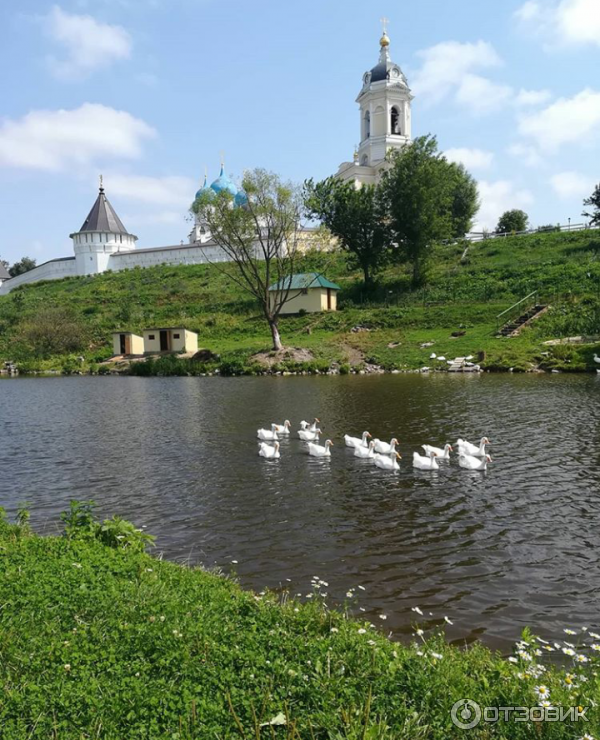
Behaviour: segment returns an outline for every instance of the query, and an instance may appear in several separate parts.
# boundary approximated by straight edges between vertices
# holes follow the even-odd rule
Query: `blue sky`
[[[388,17],[392,59],[401,65],[414,92],[413,135],[435,133],[448,156],[465,162],[480,183],[482,202],[479,224],[493,227],[502,210],[523,207],[535,225],[552,222],[581,222],[582,200],[600,179],[600,0],[452,0],[395,1],[305,0],[301,3],[267,0],[218,2],[214,0],[5,0],[0,7],[0,101],[0,257],[12,261],[26,254],[41,261],[73,253],[68,235],[80,227],[96,195],[99,172],[104,175],[107,194],[128,229],[139,236],[138,247],[176,244],[187,238],[186,211],[207,165],[210,179],[217,177],[221,150],[230,173],[238,178],[246,168],[267,167],[294,181],[327,176],[352,155],[360,131],[356,99],[363,72],[377,63],[382,16]]]

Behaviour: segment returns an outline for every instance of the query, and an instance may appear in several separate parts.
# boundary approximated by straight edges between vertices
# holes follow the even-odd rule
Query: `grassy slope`
[[[311,255],[304,259],[301,270],[319,269],[342,285],[338,314],[282,318],[281,329],[285,344],[310,348],[319,359],[346,361],[353,347],[389,367],[419,367],[427,363],[430,351],[420,349],[420,343],[434,339],[436,353],[452,357],[486,350],[488,367],[527,366],[528,361],[538,362],[542,339],[598,331],[600,298],[599,231],[547,234],[488,241],[470,246],[467,260],[461,264],[462,245],[439,247],[434,259],[430,283],[426,291],[410,291],[407,271],[393,266],[381,274],[378,291],[368,297],[361,293],[359,273],[349,270],[344,255]],[[182,324],[200,333],[200,345],[221,354],[224,359],[246,361],[251,354],[269,347],[269,333],[251,301],[213,265],[150,268],[88,278],[74,278],[30,286],[0,299],[0,360],[19,354],[12,338],[20,322],[48,305],[70,305],[90,329],[90,350],[83,353],[88,360],[108,358],[110,333],[118,329],[138,331],[148,326]],[[494,339],[495,315],[534,289],[555,309],[519,339]],[[546,361],[549,366],[580,369],[593,368],[591,347],[581,353],[568,351]],[[33,365],[60,368],[65,358],[56,358]],[[373,328],[370,333],[352,334],[349,330],[358,323]],[[465,326],[467,336],[450,340],[450,333]],[[395,350],[386,346],[391,342],[402,342]]]
[[[109,740],[264,738],[354,740],[447,740],[464,735],[450,724],[450,710],[455,701],[469,696],[483,706],[537,706],[536,685],[548,685],[554,706],[589,705],[600,697],[596,658],[576,669],[586,680],[577,679],[571,692],[565,686],[565,670],[553,666],[541,656],[533,659],[548,664],[542,678],[535,678],[527,656],[514,665],[477,644],[463,651],[446,644],[439,628],[431,628],[412,645],[393,644],[372,626],[326,609],[317,596],[305,603],[269,594],[259,596],[242,590],[230,580],[130,551],[116,550],[96,542],[32,536],[26,530],[0,521],[0,682],[0,723],[2,740],[105,738]],[[596,710],[589,708],[586,726],[561,723],[490,725],[473,738],[575,738],[587,731],[598,737],[600,726]],[[288,725],[259,728],[282,712]],[[535,638],[527,638],[530,654],[537,650]]]

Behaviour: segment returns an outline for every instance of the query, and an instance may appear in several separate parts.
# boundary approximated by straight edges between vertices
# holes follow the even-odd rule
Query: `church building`
[[[399,149],[411,141],[411,103],[413,99],[407,80],[400,67],[392,61],[389,53],[390,41],[385,28],[386,19],[384,19],[384,31],[380,41],[380,54],[378,64],[364,74],[362,87],[356,100],[359,105],[360,123],[360,144],[355,151],[353,161],[341,163],[336,176],[345,181],[353,181],[357,187],[363,184],[376,184],[383,169],[387,166],[386,157],[390,150]]]
[[[100,274],[108,270],[116,271],[141,267],[211,263],[228,261],[227,255],[212,238],[207,224],[197,214],[187,244],[140,249],[137,245],[138,238],[127,230],[108,199],[101,178],[99,192],[90,212],[79,230],[71,234],[74,255],[49,261],[12,279],[0,269],[0,296],[21,285],[39,281]],[[376,183],[387,164],[386,155],[391,150],[401,148],[411,141],[411,102],[413,98],[406,79],[400,67],[392,61],[389,52],[390,40],[386,32],[384,19],[384,30],[380,42],[380,54],[378,64],[364,75],[362,87],[357,99],[360,111],[360,143],[352,161],[340,165],[337,175],[341,180],[354,182],[356,186]],[[218,193],[224,190],[232,194],[234,207],[243,207],[247,200],[246,195],[227,175],[223,163],[219,176],[209,187],[206,176],[196,198],[206,190]],[[304,229],[300,235],[299,249],[303,251],[312,248],[328,250],[335,247],[335,242],[331,239],[324,242],[316,229]]]

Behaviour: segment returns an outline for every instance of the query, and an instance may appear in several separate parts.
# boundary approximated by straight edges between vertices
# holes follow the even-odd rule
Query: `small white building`
[[[143,331],[144,354],[167,353],[190,353],[198,351],[198,335],[194,332],[188,330],[183,327],[169,327],[165,328],[151,328]]]
[[[113,356],[143,356],[144,352],[144,342],[143,337],[130,332],[117,332],[113,334]]]
[[[269,287],[271,305],[281,300],[285,291],[289,290],[288,299],[281,309],[280,314],[295,314],[301,311],[312,313],[337,310],[337,291],[340,290],[340,286],[328,280],[320,274],[312,272],[293,275],[286,277]]]
[[[0,263],[0,284],[1,286],[4,281],[12,279],[8,271],[2,263]]]

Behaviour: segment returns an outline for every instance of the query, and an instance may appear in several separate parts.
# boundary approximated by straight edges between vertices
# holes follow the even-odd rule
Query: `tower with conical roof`
[[[128,232],[105,195],[105,191],[101,175],[98,197],[79,231],[71,234],[77,265],[77,275],[87,275],[101,273],[108,269],[110,256],[118,252],[134,250],[137,237]]]
[[[352,162],[346,162],[341,165],[337,174],[343,181],[354,181],[357,185],[377,182],[386,161],[386,155],[391,150],[401,148],[411,141],[411,103],[413,98],[405,76],[399,66],[392,61],[389,53],[390,43],[386,28],[387,20],[383,19],[384,27],[381,39],[379,60],[375,67],[364,74],[362,87],[356,100],[360,107],[360,145],[356,151]]]

